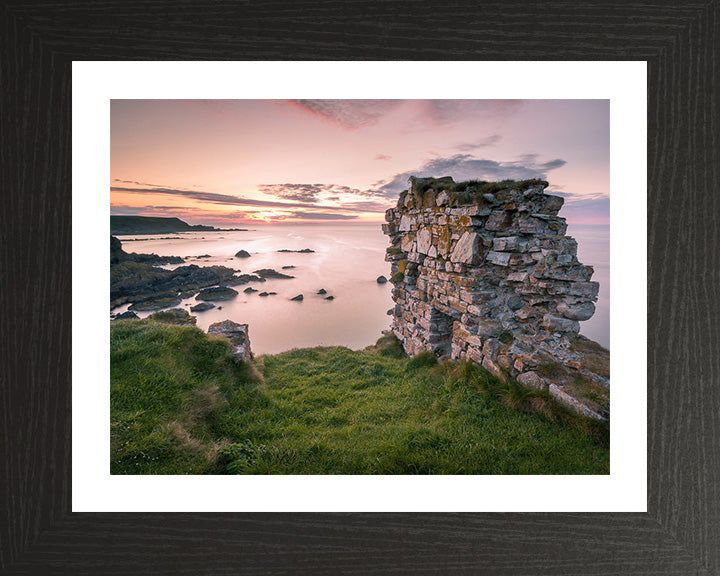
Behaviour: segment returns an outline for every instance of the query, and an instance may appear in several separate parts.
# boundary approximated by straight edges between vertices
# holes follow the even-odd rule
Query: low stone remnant
[[[451,358],[472,360],[501,379],[512,377],[524,386],[546,390],[573,410],[602,420],[609,416],[609,352],[597,344],[578,336],[580,322],[593,316],[600,284],[591,280],[593,269],[577,261],[577,241],[566,235],[567,223],[558,214],[564,199],[544,193],[548,183],[542,180],[455,183],[452,178],[410,178],[411,187],[400,195],[397,206],[387,211],[383,231],[391,238],[385,261],[390,261],[394,302],[392,330],[410,356],[426,350]]]
[[[190,307],[191,312],[201,312],[209,310],[214,308],[216,306],[215,305],[209,302],[202,302]]]
[[[220,336],[228,338],[233,345],[236,361],[241,362],[249,361],[253,358],[249,336],[249,329],[247,324],[239,324],[229,320],[225,320],[211,324],[208,329],[208,334]]]
[[[240,258],[247,258],[251,257],[250,253],[243,249],[240,249],[235,255],[235,257]]]

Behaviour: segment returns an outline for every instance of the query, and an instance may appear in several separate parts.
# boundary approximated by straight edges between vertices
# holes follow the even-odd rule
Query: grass
[[[223,341],[209,338],[196,328],[136,320],[114,322],[111,328],[112,360],[111,378],[112,472],[118,474],[181,474],[185,473],[262,474],[609,474],[609,452],[604,432],[563,411],[544,393],[498,382],[484,370],[468,363],[440,362],[430,353],[407,359],[395,337],[385,336],[366,350],[354,351],[341,347],[303,349],[259,357],[255,365],[234,365],[229,346]]]
[[[494,182],[475,180],[464,181],[455,183],[449,176],[441,178],[431,178],[411,179],[411,189],[416,201],[422,203],[425,193],[431,189],[437,191],[446,190],[450,193],[451,205],[462,205],[469,204],[480,198],[484,194],[495,194],[501,191],[511,189],[524,190],[532,186],[540,185],[544,188],[548,186],[548,182],[540,179],[530,179],[519,181],[510,179]],[[403,202],[406,195],[402,194],[399,200],[399,205]]]

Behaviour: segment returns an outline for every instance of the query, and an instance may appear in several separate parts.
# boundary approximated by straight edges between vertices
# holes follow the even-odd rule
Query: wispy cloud
[[[297,211],[292,213],[292,217],[298,219],[328,220],[351,220],[359,218],[357,215],[351,215],[332,213],[310,212],[303,212]]]
[[[319,195],[324,200],[328,200],[332,197],[337,199],[337,195],[346,195],[372,197],[376,195],[376,192],[371,190],[364,190],[336,184],[315,184],[293,183],[286,183],[282,184],[262,184],[257,188],[265,194],[280,198],[302,202],[314,203],[320,200]]]
[[[360,99],[348,100],[315,100],[306,99],[288,101],[302,110],[335,122],[346,128],[355,129],[376,124],[380,118],[401,104],[403,100],[364,100]]]
[[[437,124],[448,124],[479,117],[492,118],[503,117],[517,112],[523,105],[524,100],[454,100],[426,100],[426,115]]]
[[[502,136],[498,134],[495,134],[482,139],[475,142],[464,143],[456,145],[454,148],[455,149],[462,152],[471,152],[477,149],[492,146],[498,143],[502,138]]]
[[[155,194],[177,196],[193,199],[202,202],[214,204],[276,208],[299,208],[307,206],[307,202],[302,203],[296,202],[281,202],[261,200],[231,195],[200,191],[170,188],[137,188],[111,187],[111,191],[138,194]],[[316,205],[319,209],[335,211],[352,210],[343,206],[321,205]]]
[[[374,160],[384,161],[386,160],[390,160],[392,157],[388,155],[382,154],[377,154],[374,158]]]

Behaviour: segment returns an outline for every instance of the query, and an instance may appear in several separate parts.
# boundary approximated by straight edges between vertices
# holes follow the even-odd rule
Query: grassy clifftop
[[[394,338],[386,338],[362,352],[340,347],[303,349],[259,358],[255,364],[235,365],[228,343],[208,336],[195,327],[167,325],[150,320],[113,321],[111,331],[111,469],[113,474],[200,474],[205,473],[296,474],[608,474],[609,454],[605,430],[596,423],[570,416],[541,393],[522,390],[510,384],[501,384],[480,368],[452,362],[437,364],[432,356],[405,357]]]

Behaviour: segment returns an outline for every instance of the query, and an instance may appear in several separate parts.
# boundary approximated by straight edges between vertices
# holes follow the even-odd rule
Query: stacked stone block
[[[581,364],[571,350],[570,339],[579,333],[579,322],[594,315],[599,285],[591,280],[594,269],[577,261],[577,241],[565,235],[567,226],[564,218],[557,216],[564,199],[544,193],[547,182],[535,180],[516,183],[456,183],[446,178],[411,178],[411,187],[401,194],[396,207],[388,210],[383,230],[391,240],[385,259],[391,263],[394,302],[392,330],[411,356],[427,349],[441,356],[474,361],[502,379],[509,375],[526,385],[547,388],[551,385],[532,369],[557,360],[568,366]],[[604,380],[595,374],[591,378]]]

